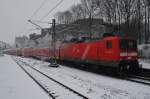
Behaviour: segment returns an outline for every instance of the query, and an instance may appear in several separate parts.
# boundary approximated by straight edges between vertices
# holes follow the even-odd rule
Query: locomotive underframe
[[[123,72],[121,73],[126,72],[133,72],[134,73],[139,72],[139,71],[141,68],[137,60],[116,60],[112,61],[100,60],[93,60],[95,61],[87,60],[73,59],[69,58],[69,60],[68,58],[64,58],[63,60],[67,60],[68,62],[68,60],[72,62],[80,64],[89,64],[87,66],[91,68],[92,67],[96,68],[95,67],[96,65],[97,68],[101,67],[105,67],[118,68],[116,69],[120,71],[118,72]]]
[[[120,66],[117,68],[122,72],[135,73],[141,72],[140,71],[142,67],[140,66],[138,61],[136,60],[121,60],[118,66]],[[122,70],[120,70],[120,69],[121,69]]]

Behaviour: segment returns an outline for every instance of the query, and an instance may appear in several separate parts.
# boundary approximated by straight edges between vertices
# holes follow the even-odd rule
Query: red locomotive
[[[127,37],[123,37],[111,35],[112,36],[104,36],[102,39],[92,40],[87,39],[89,38],[83,37],[79,39],[75,38],[69,41],[66,41],[61,44],[60,44],[58,48],[56,48],[55,54],[57,59],[60,60],[64,60],[81,63],[84,64],[95,64],[90,66],[92,66],[96,65],[97,67],[102,66],[111,67],[115,68],[120,71],[118,72],[123,72],[126,70],[131,70],[134,72],[138,71],[140,68],[138,61],[137,46],[136,40]],[[55,56],[54,55],[53,50],[51,50],[48,48],[25,48],[18,50],[20,49],[7,50],[6,53],[10,54],[35,57],[44,57],[46,58]]]

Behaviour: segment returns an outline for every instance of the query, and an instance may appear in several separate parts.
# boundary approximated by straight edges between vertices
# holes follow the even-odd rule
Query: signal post
[[[55,32],[56,20],[54,18],[52,21],[52,43],[51,41],[53,55],[51,56],[53,57],[50,57],[51,62],[50,60],[51,63],[48,65],[51,67],[59,67],[59,64],[57,64],[56,55],[56,30]],[[51,48],[48,49],[51,50]]]

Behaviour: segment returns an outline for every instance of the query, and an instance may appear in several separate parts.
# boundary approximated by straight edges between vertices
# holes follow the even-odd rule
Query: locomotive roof
[[[128,37],[116,36],[111,36],[103,38],[106,39],[125,39],[134,40],[136,40],[130,37]]]
[[[132,38],[128,37],[124,37],[116,35],[111,35],[113,36],[108,36],[101,38],[94,38],[84,37],[78,38],[76,37],[75,39],[75,37],[69,40],[66,40],[62,42],[64,43],[76,43],[89,42],[96,41],[105,40],[103,39],[108,40],[120,39],[124,39],[135,40]]]

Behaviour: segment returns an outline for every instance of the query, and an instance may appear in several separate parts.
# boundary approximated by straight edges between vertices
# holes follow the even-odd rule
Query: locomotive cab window
[[[111,49],[112,47],[112,41],[107,41],[106,44],[107,49]]]
[[[125,39],[121,39],[120,42],[120,49],[124,50],[129,49],[137,49],[137,45],[136,40],[131,40]]]

